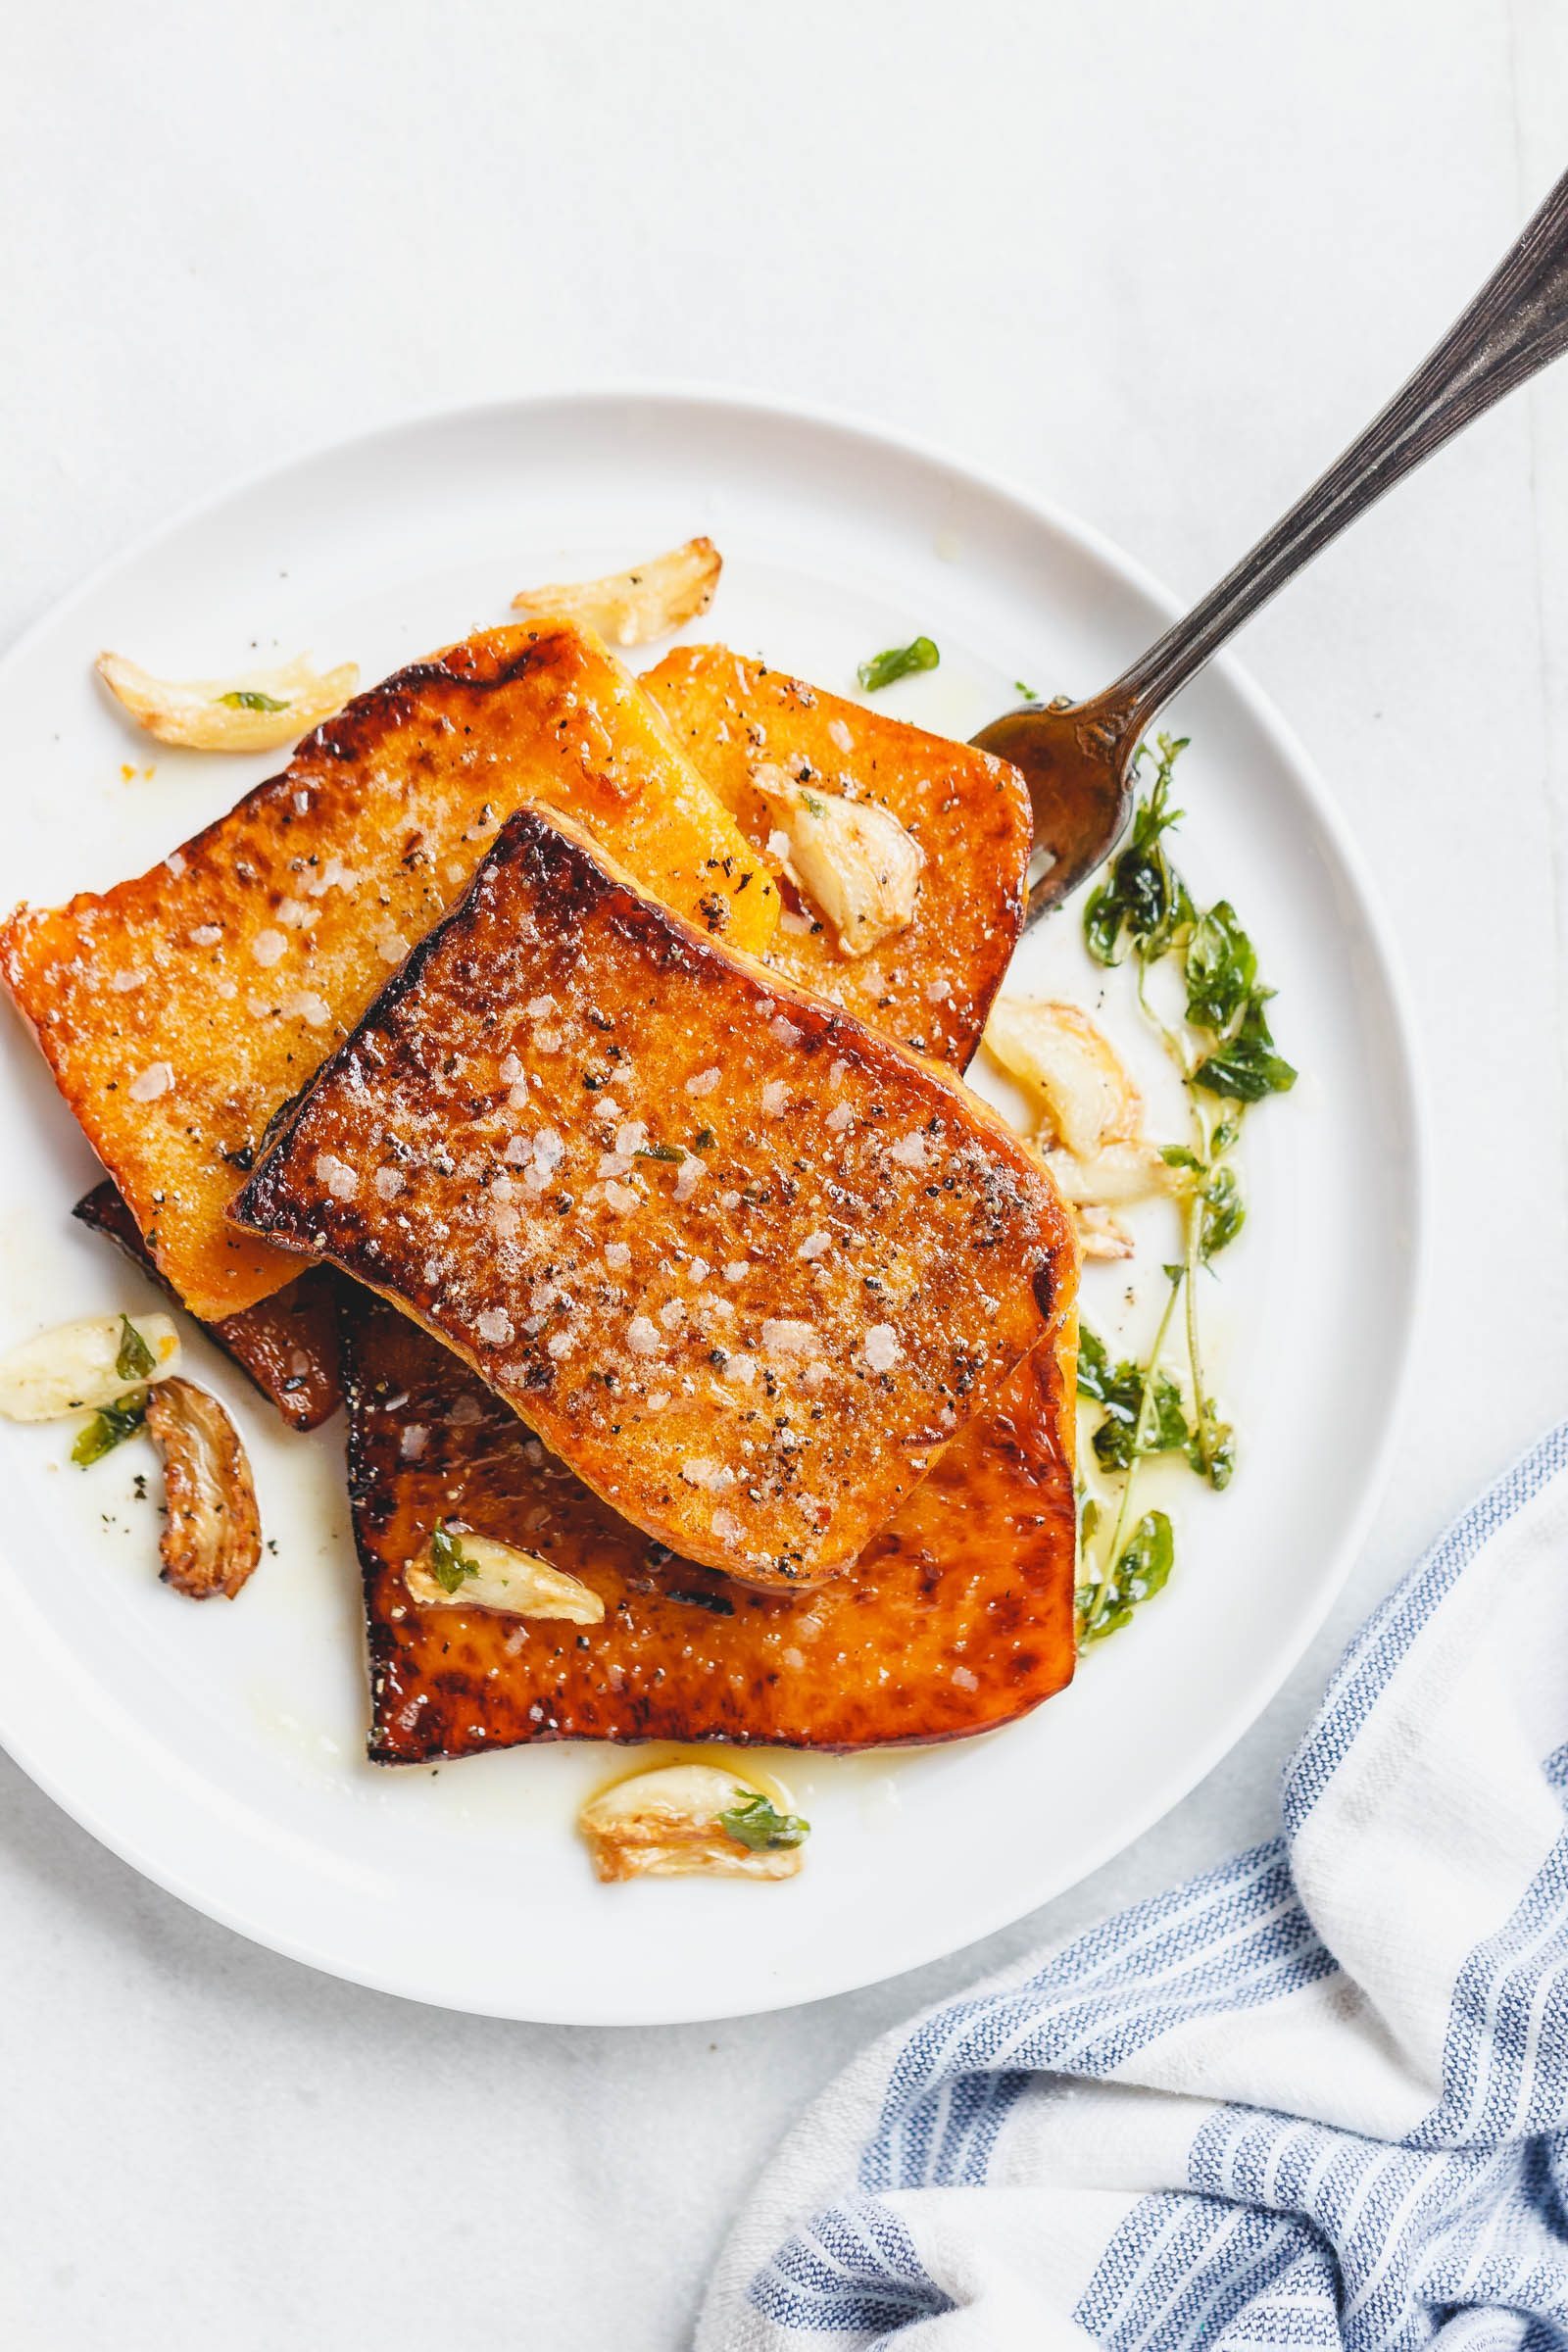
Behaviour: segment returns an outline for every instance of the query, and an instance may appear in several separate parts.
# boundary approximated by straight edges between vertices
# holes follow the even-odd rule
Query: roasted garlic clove
[[[186,748],[242,753],[290,746],[325,718],[340,710],[357,689],[359,671],[351,662],[320,673],[305,656],[285,664],[224,678],[178,682],[159,679],[122,656],[104,652],[95,665],[109,689],[144,729],[163,742]]]
[[[1139,1139],[1107,1144],[1085,1157],[1064,1150],[1047,1151],[1044,1160],[1064,1200],[1074,1205],[1120,1205],[1176,1190],[1178,1179],[1155,1146]]]
[[[803,1842],[809,1825],[729,1771],[708,1766],[672,1765],[641,1772],[607,1788],[584,1804],[578,1819],[600,1880],[614,1881],[635,1877],[703,1874],[778,1880],[798,1873],[804,1861]]]
[[[994,1004],[984,1032],[984,1043],[993,1059],[1028,1093],[1056,1140],[1072,1153],[1088,1158],[1107,1144],[1135,1137],[1143,1111],[1139,1093],[1107,1039],[1079,1007],[1069,1003],[1002,997]]]
[[[167,1512],[160,1544],[164,1580],[191,1598],[236,1595],[258,1564],[261,1550],[261,1530],[253,1477],[243,1444],[229,1415],[219,1399],[181,1378],[171,1378],[151,1391],[145,1422],[165,1466]]]
[[[580,1625],[601,1623],[605,1614],[603,1599],[579,1578],[513,1545],[439,1523],[421,1556],[406,1569],[404,1581],[411,1595],[421,1607],[473,1607],[525,1618],[558,1619]]]
[[[889,810],[792,778],[779,766],[761,762],[751,773],[784,839],[783,868],[799,891],[821,910],[847,956],[860,956],[911,922],[926,853]]]
[[[83,1409],[100,1409],[175,1372],[181,1356],[176,1329],[169,1316],[155,1312],[134,1317],[115,1316],[86,1319],[61,1325],[14,1348],[0,1361],[0,1415],[21,1422],[47,1422]]]
[[[710,540],[701,536],[624,572],[585,581],[553,584],[520,592],[512,599],[514,611],[564,617],[591,627],[611,645],[628,649],[671,632],[708,610],[717,586],[723,560]]]

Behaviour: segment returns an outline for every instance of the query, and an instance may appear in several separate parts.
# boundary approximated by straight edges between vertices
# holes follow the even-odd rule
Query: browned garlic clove
[[[164,1462],[168,1510],[160,1544],[164,1580],[189,1597],[234,1596],[253,1573],[261,1553],[261,1529],[253,1477],[244,1446],[227,1411],[216,1397],[181,1378],[171,1378],[149,1393],[145,1425]]]
[[[723,561],[710,539],[701,536],[624,572],[584,581],[552,584],[519,592],[513,599],[514,610],[569,619],[593,629],[609,643],[621,648],[636,647],[670,632],[709,610],[717,586]]]

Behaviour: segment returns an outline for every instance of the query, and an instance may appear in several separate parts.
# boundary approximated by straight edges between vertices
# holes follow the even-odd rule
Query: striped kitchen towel
[[[893,2032],[842,2076],[797,2127],[756,2191],[721,2259],[699,2331],[700,2352],[1024,2351],[1095,2341],[1127,2352],[1342,2344],[1370,2352],[1440,2342],[1457,2352],[1568,2345],[1568,1423],[1487,1493],[1379,1609],[1351,1645],[1283,1784],[1282,1836]]]

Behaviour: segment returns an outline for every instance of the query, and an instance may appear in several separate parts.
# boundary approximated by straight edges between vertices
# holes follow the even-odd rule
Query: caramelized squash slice
[[[851,1570],[814,1592],[756,1594],[653,1544],[598,1498],[447,1350],[363,1292],[344,1292],[352,1519],[365,1582],[373,1708],[368,1753],[378,1763],[425,1763],[522,1742],[578,1740],[764,1742],[835,1750],[952,1740],[1020,1718],[1071,1679],[1074,1660],[1073,1376],[1069,1332],[1025,1359],[993,1409],[975,1418]],[[518,1619],[462,1605],[420,1609],[404,1581],[441,1517],[536,1552],[584,1581],[604,1601],[604,1621],[590,1627]]]
[[[320,1426],[342,1403],[338,1365],[337,1278],[324,1268],[312,1268],[256,1305],[204,1327],[214,1342],[235,1361],[290,1427],[304,1432]],[[112,1182],[104,1181],[80,1200],[73,1212],[79,1221],[114,1244],[152,1280],[172,1295],[148,1252],[136,1223]]]
[[[789,883],[785,913],[767,959],[777,971],[842,1004],[876,1029],[960,1069],[970,1060],[1020,931],[1033,827],[1027,787],[1017,769],[984,752],[929,733],[714,646],[677,647],[642,679],[687,753],[730,809],[752,845],[782,864],[780,806],[754,779],[770,769],[810,792],[845,797],[888,811],[923,854],[910,921],[860,955],[847,955],[826,909]]]
[[[451,1344],[617,1510],[680,1552],[761,1586],[817,1582],[855,1558],[949,1442],[1070,1304],[1077,1268],[1070,1222],[1041,1162],[990,1108],[943,1072],[725,949],[644,894],[565,821],[531,808],[509,820],[458,907],[434,930],[284,1119],[232,1212],[251,1232],[334,1263],[390,1298]]]
[[[568,624],[543,622],[488,632],[393,675],[307,737],[286,769],[145,875],[53,910],[19,909],[0,933],[0,972],[35,1033],[63,1093],[126,1201],[162,1272],[196,1316],[217,1323],[292,1281],[295,1262],[227,1223],[224,1214],[266,1123],[356,1023],[386,978],[463,890],[505,818],[526,800],[569,809],[642,879],[704,928],[755,951],[768,945],[779,908],[770,875],[632,679],[598,641]]]

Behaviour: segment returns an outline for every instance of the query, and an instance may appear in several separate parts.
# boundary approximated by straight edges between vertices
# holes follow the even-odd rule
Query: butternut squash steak
[[[458,907],[430,934],[281,1122],[232,1213],[266,1240],[330,1260],[401,1305],[454,1347],[614,1509],[682,1553],[760,1586],[818,1582],[858,1555],[946,1446],[1071,1304],[1077,1257],[1068,1217],[1043,1165],[996,1114],[950,1077],[713,940],[645,895],[566,821],[531,808],[509,820]]]
[[[342,1403],[338,1362],[337,1277],[326,1268],[310,1268],[271,1296],[214,1324],[203,1325],[210,1338],[237,1363],[289,1426],[305,1432],[319,1427]],[[72,1214],[88,1228],[115,1244],[146,1276],[173,1296],[148,1252],[134,1219],[113,1184],[105,1180],[77,1202]]]
[[[539,1740],[717,1740],[840,1750],[959,1738],[1017,1719],[1064,1685],[1074,1667],[1073,1378],[1069,1328],[1019,1365],[994,1406],[974,1418],[850,1570],[813,1592],[757,1594],[650,1542],[569,1472],[451,1352],[362,1291],[344,1289],[344,1350],[353,1521],[366,1589],[373,1714],[368,1752],[378,1763],[421,1763]],[[403,1575],[425,1550],[438,1521],[528,1550],[581,1579],[604,1601],[604,1621],[586,1628],[462,1605],[418,1606]]]
[[[669,653],[642,681],[680,742],[759,853],[779,864],[791,816],[780,798],[781,785],[794,785],[795,819],[808,826],[817,802],[817,830],[843,798],[854,808],[888,811],[923,855],[910,920],[858,955],[847,954],[819,906],[792,882],[784,883],[787,905],[766,959],[775,970],[838,1003],[886,1035],[960,1069],[970,1060],[1020,932],[1033,827],[1027,786],[1016,768],[973,747],[939,737],[716,646],[683,646]]]
[[[162,1273],[198,1318],[215,1323],[279,1289],[298,1272],[292,1259],[226,1222],[225,1211],[268,1121],[358,1021],[387,976],[465,888],[506,817],[527,801],[566,808],[697,924],[752,950],[765,949],[778,915],[778,894],[762,861],[684,757],[647,697],[598,641],[566,623],[541,622],[484,633],[393,675],[306,738],[286,769],[144,875],[50,911],[21,907],[0,932],[0,973],[34,1031],[62,1091],[126,1202]]]

